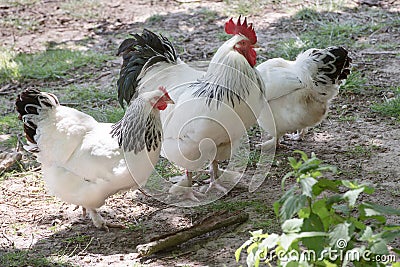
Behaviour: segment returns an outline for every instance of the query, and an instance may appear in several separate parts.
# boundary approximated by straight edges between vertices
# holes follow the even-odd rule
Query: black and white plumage
[[[244,22],[231,39],[225,42],[218,50],[210,62],[207,72],[198,71],[185,64],[170,51],[175,49],[167,49],[169,53],[155,53],[151,56],[147,56],[147,61],[141,63],[148,68],[143,67],[139,74],[136,69],[131,68],[132,76],[138,77],[134,83],[119,82],[119,86],[124,85],[125,89],[118,91],[133,90],[129,87],[132,83],[135,91],[141,92],[162,84],[169,88],[170,95],[176,104],[173,108],[169,107],[166,111],[161,113],[161,120],[163,124],[164,137],[162,154],[169,160],[190,171],[194,171],[204,167],[205,162],[212,161],[215,169],[216,160],[228,159],[248,127],[254,124],[262,108],[264,86],[261,77],[253,67],[255,63],[255,53],[252,42],[256,40],[254,30]],[[129,41],[133,44],[131,50],[139,51],[138,45],[144,48],[152,47],[152,43],[157,43],[157,48],[153,47],[151,51],[156,51],[165,44],[170,47],[170,42],[159,35],[159,42],[155,42],[151,39],[156,36],[144,30],[141,39],[147,39],[148,43],[139,45],[139,41]],[[121,70],[120,81],[128,70],[128,63],[124,63]],[[127,52],[125,53],[131,55],[129,62],[138,62],[138,55]],[[157,63],[150,58],[157,54],[164,54]],[[247,35],[253,35],[250,39],[239,31],[244,30]],[[130,51],[122,43],[120,50]],[[237,27],[233,22],[229,22],[232,28]],[[214,171],[214,179],[218,174]],[[124,56],[124,62],[129,59]],[[133,37],[138,39],[138,34]]]
[[[271,147],[275,142],[279,142],[279,138],[286,133],[302,130],[317,124],[324,118],[327,113],[330,100],[337,94],[341,85],[350,73],[350,67],[351,59],[348,55],[347,50],[342,47],[329,47],[325,49],[310,49],[298,55],[296,61],[290,61],[279,58],[270,59],[256,67],[259,72],[260,72],[266,87],[266,96],[274,118],[274,124],[272,120],[263,118],[268,116],[268,112],[263,112],[259,118],[260,126],[274,137],[262,145],[267,149]]]
[[[159,122],[149,124],[136,135],[131,146],[138,149],[131,150],[127,149],[125,155],[118,143],[118,139],[112,137],[112,123],[99,123],[92,117],[75,109],[60,105],[56,95],[33,89],[27,89],[19,95],[16,101],[16,108],[20,118],[24,123],[24,127],[28,142],[27,148],[33,152],[37,152],[38,160],[42,165],[43,177],[50,192],[65,202],[81,206],[88,210],[90,216],[95,226],[101,228],[107,228],[108,224],[95,210],[104,204],[105,199],[121,190],[136,189],[147,181],[158,159],[160,151],[160,139],[156,136],[157,142],[151,141],[150,149],[145,149],[144,144],[149,142],[146,137],[149,131],[161,133],[161,127],[158,108],[172,102],[164,99],[165,92],[158,90],[148,93],[140,94],[130,105],[131,109],[140,112],[133,115],[128,113],[124,118],[128,117],[130,124],[134,125],[142,121],[154,120]],[[114,127],[114,134],[124,141],[124,127],[132,127],[128,124],[121,123],[119,127]]]
[[[158,63],[163,62],[174,65],[180,63],[174,48],[169,40],[161,35],[157,35],[145,28],[140,36],[140,34],[133,34],[131,38],[124,40],[121,44],[116,55],[121,55],[123,59],[123,63],[121,67],[120,76],[117,83],[118,89],[118,96],[119,102],[122,107],[124,106],[124,101],[129,104],[129,103],[133,97],[134,99],[138,92],[138,86],[147,71],[152,67]],[[171,88],[166,84],[162,84],[168,88]]]

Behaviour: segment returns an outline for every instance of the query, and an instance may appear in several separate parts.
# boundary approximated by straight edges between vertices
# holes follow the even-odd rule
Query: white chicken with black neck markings
[[[295,138],[302,138],[307,128],[318,124],[327,114],[330,101],[338,93],[340,85],[344,83],[350,73],[350,64],[352,60],[348,55],[348,51],[344,48],[335,46],[324,49],[317,49],[313,48],[299,54],[294,62],[279,58],[270,59],[257,66],[257,70],[260,72],[266,86],[266,96],[269,104],[259,118],[260,126],[272,136],[271,140],[267,141],[260,146],[264,149],[270,149],[272,146],[279,145],[279,139],[286,133],[290,133],[296,131],[301,131],[302,135],[295,135]],[[274,120],[269,119],[271,109]]]
[[[55,95],[34,89],[27,89],[18,96],[16,106],[20,118],[24,123],[24,129],[28,143],[27,150],[37,152],[38,160],[42,165],[43,177],[50,192],[65,202],[81,206],[87,210],[96,228],[106,228],[116,226],[103,219],[96,209],[102,206],[108,197],[122,190],[137,189],[145,183],[151,174],[159,157],[162,139],[162,132],[159,111],[164,109],[173,102],[164,88],[160,86],[159,90],[142,93],[135,100],[131,102],[123,118],[116,124],[98,122],[91,116],[72,108],[61,105]]]

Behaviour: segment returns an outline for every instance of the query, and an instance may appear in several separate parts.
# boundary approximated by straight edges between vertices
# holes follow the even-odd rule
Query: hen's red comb
[[[159,90],[163,92],[165,96],[167,96],[170,100],[170,97],[165,87],[163,86],[161,86],[160,85]]]
[[[257,42],[257,37],[255,32],[253,28],[253,24],[251,23],[247,24],[247,18],[244,19],[243,23],[241,23],[241,16],[239,16],[237,23],[236,25],[234,22],[232,17],[228,22],[225,23],[225,31],[227,34],[231,34],[235,35],[237,34],[241,34],[245,36],[254,44]]]

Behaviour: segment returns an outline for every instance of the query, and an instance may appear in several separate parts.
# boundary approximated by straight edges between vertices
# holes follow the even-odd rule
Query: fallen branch
[[[168,248],[174,247],[187,241],[193,238],[226,226],[242,223],[248,219],[249,215],[246,213],[239,211],[232,213],[228,213],[225,211],[221,212],[217,212],[211,215],[195,225],[188,228],[161,236],[147,244],[138,245],[136,248],[140,255],[141,256],[148,256],[157,252],[164,250]]]

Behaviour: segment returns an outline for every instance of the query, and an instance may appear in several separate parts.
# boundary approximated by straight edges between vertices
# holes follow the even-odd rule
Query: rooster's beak
[[[260,48],[260,45],[257,43],[256,42],[253,46],[253,48]]]

